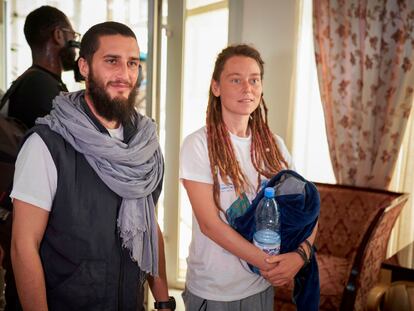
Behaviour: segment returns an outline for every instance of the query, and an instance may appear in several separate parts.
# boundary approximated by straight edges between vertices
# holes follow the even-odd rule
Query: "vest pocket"
[[[102,310],[105,295],[106,285],[106,261],[82,261],[76,270],[66,279],[56,287],[47,292],[47,297],[50,310],[63,310],[58,306],[64,306],[64,310],[69,307],[70,310]]]

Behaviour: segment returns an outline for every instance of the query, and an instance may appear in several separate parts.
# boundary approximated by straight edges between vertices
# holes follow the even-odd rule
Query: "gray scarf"
[[[156,132],[156,125],[150,118],[136,114],[135,119],[137,123],[137,132],[127,144],[100,132],[81,106],[84,95],[84,91],[69,93],[62,93],[54,99],[52,112],[45,117],[37,119],[36,124],[47,124],[51,130],[61,135],[77,151],[83,154],[88,162],[101,179],[113,192],[122,197],[122,201],[117,221],[118,227],[123,244],[130,252],[131,258],[139,264],[140,269],[155,276],[158,275],[158,254],[157,225],[155,215],[155,209],[152,194],[162,179],[163,173],[163,160]]]

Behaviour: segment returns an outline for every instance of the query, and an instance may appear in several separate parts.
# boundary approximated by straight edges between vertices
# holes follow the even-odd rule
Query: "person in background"
[[[148,279],[158,310],[175,310],[174,301],[168,295],[163,238],[155,216],[155,206],[161,192],[164,166],[155,123],[152,119],[138,114],[134,107],[139,69],[139,47],[135,34],[128,26],[115,22],[105,22],[91,27],[84,35],[80,46],[79,71],[85,79],[86,90],[70,93],[62,93],[54,99],[54,106],[50,114],[36,121],[37,125],[29,132],[17,158],[13,188],[11,195],[13,199],[12,260],[20,302],[24,310],[142,310],[144,298],[144,283]]]
[[[76,52],[69,42],[79,40],[79,34],[75,32],[67,16],[59,10],[50,6],[41,6],[28,14],[25,20],[24,33],[32,53],[32,65],[16,79],[2,97],[0,107],[4,106],[8,116],[17,119],[23,131],[32,127],[35,123],[36,118],[41,117],[50,112],[53,98],[62,91],[68,91],[61,78],[62,71],[74,69]],[[10,258],[11,217],[0,223],[3,236],[0,242],[4,249],[4,261],[3,265],[6,271],[5,276],[6,287],[5,291],[6,303],[5,311],[16,310],[18,306],[18,300],[11,263]],[[9,195],[12,181],[7,178],[8,175],[4,175],[1,182],[7,184],[5,191]],[[0,205],[3,207],[11,205],[7,198],[0,198]]]
[[[24,28],[24,34],[32,54],[32,65],[20,76],[15,81],[9,89],[8,100],[8,115],[18,119],[24,123],[28,129],[34,126],[36,118],[41,117],[49,113],[52,107],[52,99],[62,91],[68,91],[61,78],[62,71],[73,70],[76,64],[76,53],[70,42],[80,40],[80,34],[74,31],[72,26],[69,20],[65,14],[56,8],[49,6],[41,6],[28,14],[25,21]]]
[[[206,125],[188,136],[183,142],[180,158],[180,178],[187,192],[193,211],[193,238],[190,245],[185,289],[183,299],[187,310],[268,311],[273,310],[274,293],[273,287],[289,283],[305,263],[299,254],[293,252],[271,257],[238,234],[226,221],[226,211],[248,206],[266,181],[283,169],[292,168],[292,159],[282,139],[270,131],[267,121],[267,109],[263,97],[263,87],[264,63],[258,51],[250,46],[241,44],[225,48],[217,57],[211,81],[207,111]],[[246,261],[261,270],[261,276],[250,271],[247,267]],[[313,244],[316,231],[307,239]]]

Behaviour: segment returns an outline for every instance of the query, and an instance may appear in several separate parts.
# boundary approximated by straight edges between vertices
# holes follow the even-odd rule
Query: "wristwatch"
[[[176,309],[176,302],[174,298],[175,297],[170,296],[168,301],[155,301],[154,304],[154,308],[157,309],[169,309],[173,311]]]

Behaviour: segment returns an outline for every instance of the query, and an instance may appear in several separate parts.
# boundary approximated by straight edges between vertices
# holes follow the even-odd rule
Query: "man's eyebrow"
[[[112,54],[107,54],[102,57],[106,58],[120,58],[120,55]]]
[[[107,58],[121,58],[121,56],[120,55],[112,54],[107,54],[102,57]],[[127,59],[131,60],[140,61],[140,58],[138,57],[130,57]]]

